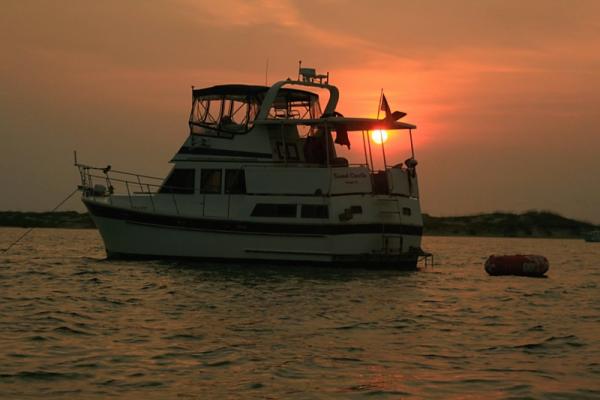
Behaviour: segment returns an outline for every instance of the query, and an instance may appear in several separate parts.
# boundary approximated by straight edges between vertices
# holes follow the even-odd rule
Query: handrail
[[[83,197],[106,197],[111,204],[113,203],[113,194],[115,194],[115,184],[119,189],[119,193],[126,197],[129,203],[129,207],[134,208],[134,198],[145,198],[150,200],[150,204],[153,211],[157,212],[157,205],[155,202],[155,195],[169,195],[172,200],[172,204],[177,215],[181,215],[181,208],[175,195],[188,192],[190,188],[186,187],[167,185],[163,184],[164,179],[146,175],[116,170],[112,170],[110,166],[103,168],[90,166],[76,163],[80,173],[82,186],[81,184],[80,189],[84,192]],[[106,184],[109,193],[97,193],[93,183],[99,181]],[[147,180],[160,181],[161,183],[149,182]],[[140,193],[134,190],[138,187],[140,188]],[[100,170],[103,173],[93,173]],[[133,188],[129,187],[133,184]]]
[[[162,181],[165,179],[163,178],[155,177],[141,174],[126,172],[125,171],[113,170],[112,169],[108,172],[110,172],[127,175],[134,176],[151,179]]]
[[[154,192],[150,190],[150,187],[154,188],[158,188],[171,189],[189,190],[189,188],[180,186],[163,185],[148,183],[141,183],[137,181],[127,180],[111,177],[109,178],[111,182],[117,182],[127,184],[133,184],[142,188],[144,185],[149,190],[145,193],[143,190],[137,194],[149,195],[160,194],[172,194],[172,192],[166,192],[162,193],[158,192]],[[92,174],[90,173],[86,175],[91,178],[106,179],[106,176]]]
[[[112,177],[109,179],[113,182],[128,183],[134,184],[140,187],[140,183],[136,181],[121,179]],[[143,186],[147,186],[159,188],[163,187],[167,187],[162,185],[150,183],[142,183]],[[92,174],[88,174],[89,177],[94,178],[102,179],[106,179],[106,176]],[[184,189],[181,187],[168,187],[170,188],[179,188]]]
[[[91,170],[106,171],[105,173],[111,172],[114,173],[126,175],[139,177],[157,180],[161,181],[165,179],[163,178],[146,175],[130,172],[112,169],[110,165],[106,167],[98,167],[77,163],[74,165],[78,167],[82,170]]]

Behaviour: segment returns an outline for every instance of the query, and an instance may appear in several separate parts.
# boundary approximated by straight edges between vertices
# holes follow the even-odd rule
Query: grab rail
[[[82,190],[84,197],[107,197],[111,205],[114,203],[112,197],[119,194],[119,188],[127,196],[130,208],[134,208],[134,199],[138,196],[143,196],[149,199],[153,211],[157,212],[157,203],[154,196],[160,195],[170,195],[173,207],[177,215],[180,215],[181,208],[177,201],[176,194],[190,189],[179,186],[165,185],[162,178],[130,172],[118,170],[113,170],[110,165],[103,168],[77,163],[74,164],[79,170],[81,181],[80,189]],[[100,183],[105,184],[105,192],[100,193],[95,186]],[[133,189],[139,187],[140,191],[134,191]],[[96,173],[101,170],[102,174]]]

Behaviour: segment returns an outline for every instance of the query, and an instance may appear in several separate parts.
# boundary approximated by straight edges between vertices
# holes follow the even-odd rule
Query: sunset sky
[[[403,121],[416,124],[415,141],[419,169],[423,211],[437,216],[497,211],[549,210],[600,224],[600,1],[464,1],[373,1],[341,0],[295,1],[201,0],[139,1],[3,1],[0,16],[0,166],[0,210],[50,210],[78,184],[78,173],[72,165],[72,151],[76,149],[84,162],[163,176],[170,168],[168,161],[186,138],[192,85],[199,87],[225,83],[265,84],[265,62],[269,59],[269,82],[297,75],[297,61],[331,74],[331,82],[341,89],[339,111],[348,116],[373,116],[382,87],[392,108],[409,113]],[[78,208],[75,200],[67,208]]]

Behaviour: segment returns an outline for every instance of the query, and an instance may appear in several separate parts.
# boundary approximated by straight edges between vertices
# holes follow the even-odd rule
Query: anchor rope
[[[6,254],[9,250],[10,249],[24,238],[37,227],[31,227],[25,232],[16,240],[12,243],[5,249],[3,249],[3,254]],[[49,212],[53,212],[55,211],[59,208],[67,201],[78,191],[79,191],[79,188],[77,188],[72,192],[55,207]]]

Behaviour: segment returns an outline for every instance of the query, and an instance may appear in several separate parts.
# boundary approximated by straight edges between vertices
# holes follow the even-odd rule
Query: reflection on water
[[[600,245],[576,240],[547,240],[456,238],[425,238],[424,248],[436,254],[436,267],[416,272],[345,270],[337,268],[287,268],[159,262],[106,262],[97,231],[63,230],[37,230],[0,260],[0,398],[15,398],[42,395],[52,398],[163,398],[186,397],[273,398],[386,397],[445,398],[484,397],[583,398],[600,397]],[[551,265],[547,279],[487,276],[482,268],[486,257],[494,253],[536,253],[546,255]],[[18,229],[0,229],[0,247],[5,247],[22,231]]]

